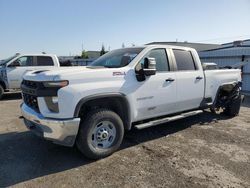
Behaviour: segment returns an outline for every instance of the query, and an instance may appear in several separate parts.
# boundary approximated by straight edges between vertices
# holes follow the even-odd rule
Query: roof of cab
[[[152,47],[163,47],[172,49],[176,49],[191,50],[196,50],[194,48],[183,46],[168,45],[164,44],[149,44],[145,46]]]
[[[41,54],[36,53],[32,54],[34,53],[27,53],[23,54],[19,54],[18,57],[23,56],[57,56],[54,54],[49,54],[39,53]]]

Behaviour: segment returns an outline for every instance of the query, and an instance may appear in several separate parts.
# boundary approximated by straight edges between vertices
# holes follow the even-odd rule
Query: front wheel
[[[120,146],[122,142],[124,133],[124,128],[123,123],[120,117],[114,112],[110,110],[104,109],[96,109],[89,113],[85,119],[81,122],[79,131],[76,142],[77,148],[82,152],[85,157],[92,159],[98,159],[106,157],[110,155],[116,151]]]

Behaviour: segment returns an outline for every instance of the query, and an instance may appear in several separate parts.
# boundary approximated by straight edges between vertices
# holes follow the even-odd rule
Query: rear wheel
[[[2,85],[0,83],[0,98],[1,100],[4,94],[4,89]]]
[[[96,109],[89,113],[85,119],[81,123],[79,131],[76,142],[77,148],[82,152],[85,157],[92,159],[98,159],[106,157],[113,153],[119,148],[121,143],[123,139],[124,131],[123,123],[120,117],[114,112],[110,110],[104,109]]]
[[[237,96],[233,99],[230,102],[224,110],[224,113],[229,116],[233,117],[238,115],[240,111],[241,103],[242,101],[240,91]]]

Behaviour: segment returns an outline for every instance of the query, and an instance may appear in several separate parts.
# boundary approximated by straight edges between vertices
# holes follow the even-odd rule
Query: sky
[[[18,52],[23,53],[38,53],[42,52],[51,53],[59,55],[79,55],[82,49],[87,50],[100,50],[103,43],[107,50],[112,49],[120,48],[124,42],[125,46],[140,45],[155,41],[181,41],[211,43],[223,43],[250,38],[250,0],[142,0],[0,0],[0,59],[6,58]]]

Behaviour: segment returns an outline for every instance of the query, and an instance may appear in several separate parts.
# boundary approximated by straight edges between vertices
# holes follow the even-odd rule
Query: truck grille
[[[31,108],[37,112],[39,112],[39,110],[37,98],[35,90],[38,88],[38,83],[33,81],[23,80],[22,85],[22,90],[24,103]]]
[[[38,102],[37,101],[37,97],[35,96],[23,93],[23,99],[25,104],[37,112],[39,112]]]
[[[23,80],[22,84],[25,86],[29,88],[35,89],[39,86],[37,86],[37,82],[25,80]]]

